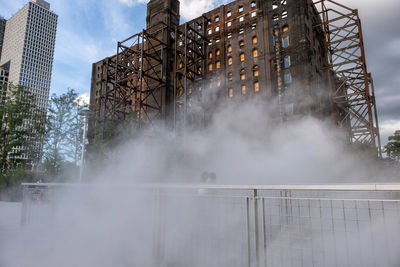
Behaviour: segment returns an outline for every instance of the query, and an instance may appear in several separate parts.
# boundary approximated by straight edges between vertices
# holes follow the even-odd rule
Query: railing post
[[[255,259],[255,266],[258,267],[259,267],[259,255],[260,257],[259,248],[259,232],[258,213],[258,202],[257,189],[254,189],[253,192],[253,198],[254,218],[254,239]]]

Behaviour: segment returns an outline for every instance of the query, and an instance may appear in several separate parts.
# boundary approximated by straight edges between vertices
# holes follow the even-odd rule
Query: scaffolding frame
[[[324,42],[331,93],[331,99],[341,110],[345,114],[337,119],[340,126],[349,127],[349,141],[352,143],[358,142],[363,143],[368,143],[377,148],[379,156],[382,156],[381,144],[374,88],[372,76],[367,69],[361,22],[357,9],[353,9],[331,0],[313,0],[314,5],[318,11],[322,22],[314,27],[322,27],[324,35]]]
[[[184,130],[188,123],[187,120],[188,106],[191,104],[189,100],[190,95],[199,93],[197,89],[194,93],[194,84],[200,88],[201,86],[201,81],[204,81],[206,70],[206,47],[210,41],[206,37],[206,30],[208,19],[202,15],[200,18],[188,22],[176,29],[175,48],[174,95],[174,127],[177,132],[181,134],[184,133]]]

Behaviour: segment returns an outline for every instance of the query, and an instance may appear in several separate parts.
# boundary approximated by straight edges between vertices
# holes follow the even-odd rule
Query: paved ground
[[[6,245],[7,241],[13,238],[20,229],[21,213],[21,203],[1,202],[0,200],[0,251]]]

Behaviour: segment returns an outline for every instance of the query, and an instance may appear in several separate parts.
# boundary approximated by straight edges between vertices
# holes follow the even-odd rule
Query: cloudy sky
[[[146,5],[147,0],[48,0],[51,4],[51,9],[59,15],[59,20],[52,80],[51,93],[61,93],[68,88],[73,88],[82,94],[88,94],[90,89],[91,64],[105,57],[113,54],[116,50],[116,42],[138,32],[145,27]],[[369,1],[361,0],[339,0],[344,4],[359,9],[360,14],[363,24],[364,39],[366,50],[368,69],[372,72],[375,84],[382,139],[386,140],[388,135],[392,134],[396,129],[400,129],[400,57],[400,17],[397,13],[400,9],[400,0],[392,0]],[[181,15],[184,20],[193,18],[214,7],[230,1],[226,0],[181,0]],[[28,0],[0,0],[0,15],[8,18],[24,5]]]

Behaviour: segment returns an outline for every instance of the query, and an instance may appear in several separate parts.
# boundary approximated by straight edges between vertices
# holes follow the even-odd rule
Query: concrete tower
[[[8,20],[6,24],[0,66],[9,62],[9,83],[24,85],[30,89],[37,97],[37,105],[45,110],[49,96],[55,41],[58,16],[50,10],[50,4],[42,0],[33,0],[28,3]]]

